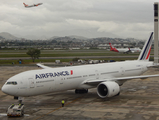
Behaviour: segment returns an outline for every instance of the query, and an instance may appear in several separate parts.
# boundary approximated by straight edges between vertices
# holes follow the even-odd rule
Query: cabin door
[[[144,66],[142,64],[141,69],[143,74],[145,71],[146,71]]]
[[[29,78],[29,84],[30,88],[34,88],[35,86],[34,79],[33,78]]]
[[[123,67],[119,68],[121,69],[121,75],[123,76],[125,72],[124,68]]]
[[[99,74],[98,70],[95,70],[96,75],[96,79],[99,79]]]

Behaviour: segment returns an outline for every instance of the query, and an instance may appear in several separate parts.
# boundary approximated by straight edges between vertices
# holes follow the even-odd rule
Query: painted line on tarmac
[[[60,107],[58,108],[57,108],[39,117],[34,119],[35,120],[42,118],[45,116],[49,115],[49,114],[58,110],[64,107]],[[79,100],[85,96],[84,94],[82,97],[77,98],[70,102],[64,105],[66,106],[70,104]]]

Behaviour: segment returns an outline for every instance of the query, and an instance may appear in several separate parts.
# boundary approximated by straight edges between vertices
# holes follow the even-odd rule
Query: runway
[[[110,98],[103,99],[99,98],[96,92],[96,88],[92,89],[91,88],[87,94],[75,94],[73,90],[42,95],[30,97],[26,97],[23,101],[25,105],[25,115],[22,117],[9,117],[9,118],[5,115],[8,107],[13,103],[17,103],[19,101],[13,99],[13,97],[5,94],[0,91],[0,120],[11,120],[9,119],[16,120],[54,120],[52,119],[59,120],[98,120],[100,119],[105,120],[159,120],[159,78],[155,78],[150,78],[142,80],[138,79],[128,81],[121,87],[121,91],[120,95]],[[35,69],[39,69],[38,67],[24,66],[7,66],[3,67],[3,65],[0,70],[0,89],[8,78],[18,73],[23,71]],[[159,74],[159,68],[151,68],[144,74]],[[61,108],[61,101],[63,98],[65,101],[65,106]]]

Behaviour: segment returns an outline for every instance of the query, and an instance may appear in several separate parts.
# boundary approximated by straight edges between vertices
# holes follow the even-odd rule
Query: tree
[[[41,54],[40,50],[33,48],[31,48],[31,50],[30,48],[26,54],[30,56],[31,56],[31,57],[34,63],[35,59],[38,59],[40,56],[40,52]]]

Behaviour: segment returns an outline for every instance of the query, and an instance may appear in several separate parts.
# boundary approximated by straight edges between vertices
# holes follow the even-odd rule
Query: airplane
[[[138,47],[134,48],[130,48],[131,52],[133,53],[137,52],[141,52],[141,49]]]
[[[3,92],[16,98],[20,98],[38,95],[50,93],[55,92],[70,90],[75,90],[75,93],[87,93],[89,89],[93,88],[97,88],[97,93],[100,98],[104,98],[116,96],[120,94],[120,86],[125,82],[128,80],[135,79],[145,79],[151,77],[159,77],[159,74],[153,75],[145,75],[139,76],[142,74],[147,71],[148,67],[155,66],[152,61],[151,63],[149,60],[152,42],[153,35],[153,31],[147,41],[146,41],[144,46],[137,60],[115,62],[111,63],[106,63],[90,65],[73,66],[65,67],[53,68],[40,64],[36,64],[39,66],[44,69],[32,70],[23,72],[16,75],[8,79],[1,89],[2,91]]]
[[[40,3],[31,5],[26,5],[28,4],[23,3],[26,8],[33,7],[35,7],[43,4],[44,3]]]
[[[137,52],[141,52],[141,49],[139,48],[118,48],[118,49],[114,47],[113,47],[111,43],[109,43],[110,47],[110,51],[118,52],[123,53],[128,53],[133,52],[131,53]]]
[[[111,43],[109,43],[110,47],[110,51],[119,52],[124,53],[128,53],[132,51],[128,48],[118,48],[118,49],[114,47],[113,47]]]

